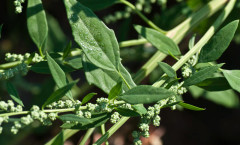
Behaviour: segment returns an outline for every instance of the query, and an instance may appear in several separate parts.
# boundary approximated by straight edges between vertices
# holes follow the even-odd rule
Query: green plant
[[[12,100],[4,101],[0,101],[0,124],[5,123],[13,124],[11,128],[11,132],[16,135],[19,130],[35,121],[39,122],[43,125],[52,125],[52,121],[59,119],[64,123],[61,125],[62,131],[46,144],[62,144],[68,138],[80,130],[88,130],[80,144],[83,145],[94,131],[94,128],[101,127],[102,137],[95,144],[107,143],[107,139],[123,125],[126,121],[132,117],[140,117],[139,129],[132,133],[134,144],[141,144],[140,136],[149,137],[149,125],[160,126],[160,118],[159,114],[161,109],[169,107],[173,110],[177,107],[181,107],[192,110],[200,111],[205,109],[185,103],[182,99],[182,95],[194,85],[209,91],[224,91],[230,89],[240,92],[240,70],[227,70],[220,68],[225,64],[218,64],[214,63],[225,51],[233,38],[238,26],[238,19],[227,24],[220,29],[220,27],[234,7],[236,0],[213,0],[174,28],[168,31],[163,30],[141,13],[142,12],[128,1],[122,0],[111,1],[107,0],[70,0],[64,0],[68,20],[72,30],[72,34],[79,48],[72,48],[71,41],[63,50],[56,52],[46,49],[48,32],[49,30],[47,22],[46,14],[43,8],[41,0],[28,0],[27,13],[27,22],[29,34],[36,45],[38,49],[38,53],[27,53],[23,55],[7,53],[5,60],[8,62],[0,65],[0,79],[6,81],[6,88]],[[120,3],[124,4],[141,18],[150,28],[144,27],[140,25],[133,25],[142,39],[124,41],[119,44],[112,29],[109,29],[91,10],[96,8],[101,9],[116,3]],[[39,105],[32,105],[30,110],[23,109],[24,104],[14,86],[9,79],[19,74],[26,75],[28,71],[32,71],[42,74],[51,74],[57,88],[43,97]],[[119,47],[126,47],[138,45],[148,43],[159,49],[132,78],[130,74],[121,62]],[[204,19],[216,13],[219,9],[222,11],[214,22],[200,40],[196,44],[194,35],[189,42],[189,50],[186,54],[182,54],[177,44],[195,27]],[[72,91],[79,80],[73,80],[68,74],[77,70],[83,70],[88,83],[97,86],[107,94],[102,98],[95,93],[89,93],[80,102],[76,97]],[[141,81],[153,71],[158,65],[161,70],[160,75],[153,85],[139,85]],[[169,55],[177,62],[172,66],[162,62]],[[114,124],[107,132],[105,130],[104,124],[108,121]],[[24,1],[15,1],[16,11],[21,12],[19,9]],[[96,103],[88,102],[95,97]],[[175,72],[181,69],[181,76]],[[4,129],[1,126],[0,133]],[[14,105],[14,101],[19,105]]]

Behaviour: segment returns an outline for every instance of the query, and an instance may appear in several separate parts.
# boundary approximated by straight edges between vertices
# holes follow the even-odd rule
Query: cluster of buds
[[[16,6],[15,11],[17,13],[21,13],[22,11],[22,5],[20,5],[26,1],[24,0],[15,0],[14,2],[15,8]]]
[[[6,80],[13,77],[17,74],[26,75],[28,71],[28,69],[27,64],[23,63],[20,63],[20,64],[12,68],[5,70],[4,69],[1,73],[0,71],[0,80]]]
[[[191,76],[193,72],[193,66],[195,66],[198,60],[198,54],[194,55],[185,63],[181,69],[182,73],[182,76],[185,78],[187,78]]]
[[[23,56],[22,54],[6,53],[5,56],[5,60],[9,62],[17,61],[21,61],[23,62],[29,58],[31,56],[30,53],[25,53]],[[34,63],[37,63],[43,61],[44,61],[43,57],[41,56],[37,53],[35,53],[32,59],[33,64]]]

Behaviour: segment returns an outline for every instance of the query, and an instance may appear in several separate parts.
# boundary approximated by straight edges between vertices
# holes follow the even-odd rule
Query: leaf
[[[47,107],[45,106],[59,100],[61,98],[68,92],[70,91],[68,90],[72,90],[71,89],[77,82],[78,81],[73,81],[75,82],[72,82],[65,86],[56,90],[56,91],[51,94],[51,95],[45,102],[42,106],[42,108],[43,108]]]
[[[176,77],[177,76],[176,73],[172,67],[167,64],[163,62],[158,62],[160,68],[170,77]]]
[[[119,108],[115,108],[115,109],[120,115],[130,117],[134,117],[139,116],[141,115],[137,112],[136,111],[124,108],[118,107]]]
[[[63,131],[61,131],[54,140],[52,144],[50,145],[64,145],[64,138]]]
[[[110,91],[108,97],[109,100],[111,100],[118,96],[122,91],[122,82],[120,82],[116,84]]]
[[[94,11],[98,11],[106,8],[109,7],[114,4],[118,2],[118,0],[78,0],[78,1],[89,8]]]
[[[98,94],[96,93],[90,93],[84,97],[82,101],[81,105],[83,105],[89,101],[89,99],[90,101],[92,97]]]
[[[117,72],[110,71],[103,69],[101,69],[92,64],[84,55],[83,57],[83,64],[85,72],[86,77],[89,84],[94,84],[108,94],[109,94],[110,90],[119,82],[122,81],[122,80]],[[136,86],[131,77],[128,71],[124,68],[122,64],[120,62],[119,70],[123,76],[130,86],[131,87],[132,87]],[[124,82],[122,87],[124,91],[128,90],[128,88]]]
[[[189,41],[189,46],[188,44],[189,49],[193,48],[195,44],[195,40],[196,34],[194,34]]]
[[[169,52],[174,55],[181,55],[179,48],[173,40],[161,33],[153,29],[144,27],[139,25],[135,25],[134,27],[138,33],[146,39],[154,46],[160,51],[166,54],[169,54]]]
[[[230,23],[225,26],[214,35],[206,45],[201,49],[199,57],[198,62],[209,62],[217,60],[224,52],[226,50],[234,36],[234,34],[238,26],[239,20],[236,20]]]
[[[63,51],[63,55],[62,58],[65,59],[69,54],[71,52],[72,42],[70,41]]]
[[[182,106],[184,108],[195,111],[202,111],[206,109],[203,108],[197,107],[193,105],[181,102],[179,102],[178,105]]]
[[[7,82],[7,90],[11,98],[16,102],[22,106],[24,106],[22,101],[19,96],[17,91],[14,87],[10,82]]]
[[[54,80],[55,80],[56,84],[58,87],[59,88],[60,88],[67,85],[67,79],[64,72],[63,71],[60,67],[55,61],[55,60],[51,58],[51,56],[47,53],[46,52],[47,61],[48,65]],[[72,98],[72,94],[70,90],[67,94],[67,95],[71,100]]]
[[[101,114],[93,115],[92,114],[92,118],[87,119],[91,122],[87,123],[81,123],[76,125],[74,124],[69,124],[68,126],[68,123],[66,123],[61,126],[62,128],[75,129],[85,130],[91,128],[97,127],[107,122],[109,119],[111,115],[110,113],[99,113]]]
[[[178,104],[183,101],[178,101],[176,102],[172,102],[174,103],[167,104],[161,107],[161,109],[164,108],[170,107]]]
[[[40,62],[35,64],[31,66],[30,70],[32,70],[34,72],[44,74],[51,74],[51,72],[49,68],[48,63],[47,61],[42,61]],[[72,68],[71,67],[59,64],[58,64],[63,71],[66,72],[71,72],[76,70]]]
[[[75,56],[70,58],[65,59],[65,63],[75,69],[79,69],[83,68],[82,61],[82,59],[80,55]]]
[[[147,113],[147,109],[145,108],[143,104],[134,104],[136,105],[132,105],[132,108],[138,113],[142,116],[143,115]]]
[[[97,18],[97,17],[91,10],[84,6],[82,4],[75,0],[66,0],[64,1],[66,9],[69,22],[71,26],[74,38],[77,43],[82,49],[86,55],[89,60],[95,65],[99,67],[107,70],[114,71],[118,70],[118,68],[120,61],[119,47],[114,32],[108,28],[107,27],[104,23]]]
[[[231,89],[231,87],[227,81],[224,77],[216,77],[212,78],[209,78],[195,85],[197,85],[197,86],[202,88],[208,91],[221,91]]]
[[[158,88],[151,86],[143,85],[141,86],[137,86],[127,91],[118,97],[119,99],[123,100],[128,103],[133,104],[147,104],[154,103],[163,99],[165,99],[169,97],[174,96],[174,94],[173,92],[163,88]]]
[[[81,124],[92,123],[92,121],[86,118],[80,117],[74,114],[64,114],[66,115],[62,115],[58,117],[63,121],[71,121],[81,123]]]
[[[206,67],[193,74],[193,75],[185,80],[184,79],[184,84],[182,85],[186,86],[189,86],[197,84],[210,77],[218,70],[220,66],[219,65],[215,65],[215,66]]]
[[[222,70],[223,73],[231,87],[235,90],[239,92],[240,92],[240,70]]]
[[[42,51],[42,48],[45,40],[46,40],[48,32],[48,28],[45,11],[44,11],[41,0],[30,0],[28,1],[27,12],[27,20],[28,30],[32,40],[37,46],[40,51]]]

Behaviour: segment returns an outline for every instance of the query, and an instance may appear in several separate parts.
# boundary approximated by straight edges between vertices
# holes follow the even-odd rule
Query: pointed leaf
[[[63,55],[62,58],[65,59],[69,54],[71,52],[72,42],[70,41],[66,47],[65,47],[63,51]]]
[[[10,82],[7,82],[7,90],[11,98],[16,102],[22,106],[24,106],[23,103],[20,98],[17,91],[14,87]]]
[[[167,64],[163,62],[158,62],[160,68],[170,77],[176,77],[177,76],[176,73],[172,67]]]
[[[60,88],[67,85],[67,79],[64,72],[60,67],[55,61],[55,60],[51,58],[51,57],[47,52],[46,54],[47,58],[47,62],[52,75],[58,87],[59,88]],[[71,100],[72,98],[72,94],[70,90],[67,94],[67,95]]]
[[[197,107],[193,105],[181,102],[179,102],[178,105],[182,106],[184,108],[195,111],[202,111],[206,109],[203,108]]]
[[[106,8],[109,7],[114,4],[118,2],[118,0],[78,0],[78,1],[89,8],[94,11],[98,11]]]
[[[193,74],[193,75],[185,80],[183,85],[185,86],[189,86],[197,84],[210,77],[212,77],[213,73],[214,73],[219,69],[219,65],[215,65],[215,66],[206,67]]]
[[[98,94],[96,93],[90,93],[86,95],[83,99],[81,105],[87,104],[86,103],[90,100],[91,100],[92,97]]]
[[[82,62],[82,58],[79,54],[78,56],[70,57],[72,58],[65,59],[65,63],[75,69],[79,69],[83,68]]]
[[[71,89],[77,82],[78,81],[73,81],[75,82],[72,82],[65,86],[61,88],[60,88],[51,94],[51,95],[45,102],[42,107],[42,108],[47,107],[45,106],[59,100],[60,99],[70,90],[71,90]]]
[[[198,62],[209,62],[217,60],[224,52],[226,50],[234,36],[234,34],[238,26],[239,20],[236,20],[228,24],[216,33],[204,47],[202,48],[200,53]]]
[[[147,113],[147,109],[145,108],[143,104],[134,104],[136,105],[132,105],[132,108],[138,113],[142,116],[143,115]]]
[[[137,112],[136,111],[124,108],[118,107],[119,108],[115,108],[115,109],[120,115],[130,117],[134,117],[139,116],[141,115]]]
[[[181,55],[179,48],[173,40],[161,33],[153,29],[144,27],[139,25],[134,26],[134,27],[139,34],[145,38],[154,46],[160,51],[166,54],[169,54],[169,52],[174,55]]]
[[[137,86],[133,88],[132,89],[127,91],[118,97],[118,98],[127,102],[127,103],[134,104],[146,104],[155,103],[163,99],[165,99],[169,97],[174,96],[174,94],[173,92],[163,88],[158,88],[151,86],[143,85],[141,86]]]
[[[231,87],[227,81],[224,77],[216,77],[212,78],[209,78],[195,85],[197,85],[197,86],[202,88],[208,91],[221,91],[231,89]]]
[[[223,73],[231,87],[235,90],[239,92],[240,92],[240,70],[223,70]]]
[[[110,91],[108,97],[109,100],[111,100],[118,96],[122,91],[122,82],[120,82],[116,84]]]
[[[54,140],[52,144],[50,145],[64,145],[64,140],[63,131],[61,131]]]
[[[196,34],[194,34],[189,41],[189,46],[188,44],[189,49],[193,48],[195,44],[195,40]]]
[[[69,22],[71,26],[74,38],[77,43],[83,50],[89,60],[95,65],[99,67],[107,70],[114,71],[118,70],[118,68],[120,61],[119,47],[114,32],[108,28],[107,27],[104,23],[97,18],[97,17],[91,10],[84,6],[82,4],[75,0],[66,0],[64,1],[66,9]]]
[[[64,114],[66,115],[62,115],[58,117],[63,121],[68,121],[82,123],[80,124],[92,123],[92,121],[86,118],[80,117],[74,114]]]
[[[28,30],[31,37],[33,41],[42,52],[41,48],[42,50],[44,42],[46,40],[48,32],[48,28],[45,11],[44,10],[42,5],[42,1],[40,0],[28,0],[27,13],[27,20]]]

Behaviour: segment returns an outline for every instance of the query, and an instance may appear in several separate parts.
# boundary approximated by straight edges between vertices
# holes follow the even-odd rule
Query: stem
[[[104,135],[106,131],[105,130],[105,124],[103,124],[102,123],[101,128],[102,135]],[[108,141],[106,139],[105,144],[108,145],[109,145]]]
[[[85,145],[85,144],[95,129],[96,128],[92,128],[88,129],[85,135],[79,145]]]
[[[134,12],[140,16],[140,18],[142,18],[149,26],[158,31],[164,34],[167,32],[161,29],[157,26],[151,21],[146,17],[132,4],[126,0],[119,0],[120,2],[126,5],[131,8]]]
[[[222,13],[219,15],[217,19],[204,35],[195,46],[191,49],[176,63],[171,67],[176,71],[183,65],[196,53],[200,51],[203,46],[207,43],[214,34],[216,31],[224,21],[230,13],[232,10],[236,1],[237,0],[231,0],[224,9]],[[156,82],[152,85],[155,87],[160,87],[165,81],[166,80],[161,80]]]
[[[16,66],[22,63],[20,62],[22,61],[14,61],[16,62],[11,62],[3,64],[0,65],[0,69],[8,69]]]
[[[132,40],[124,41],[119,43],[119,47],[126,47],[138,45],[144,44],[148,42],[146,39],[142,38],[143,39]]]

